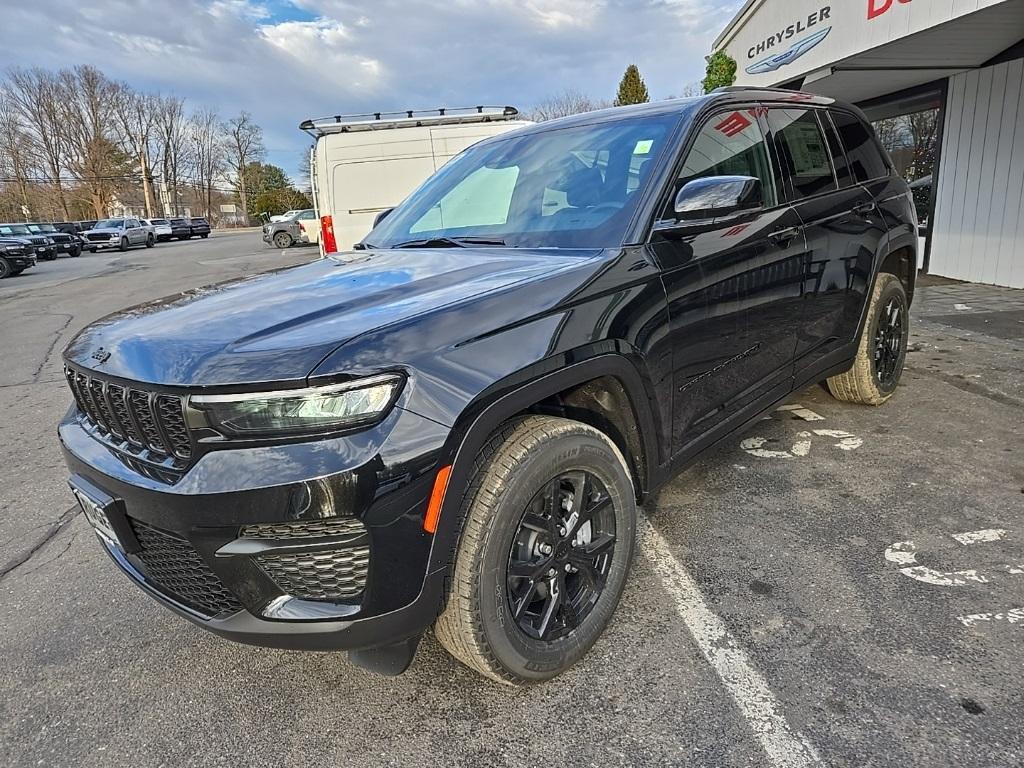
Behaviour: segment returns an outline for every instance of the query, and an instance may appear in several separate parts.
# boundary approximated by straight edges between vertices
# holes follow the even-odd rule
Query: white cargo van
[[[453,157],[474,143],[528,124],[513,107],[481,107],[338,116],[304,121],[299,127],[317,139],[311,157],[313,201],[319,216],[320,232],[308,232],[310,240],[318,241],[322,254],[349,249],[369,233],[377,216],[401,202],[426,179]]]

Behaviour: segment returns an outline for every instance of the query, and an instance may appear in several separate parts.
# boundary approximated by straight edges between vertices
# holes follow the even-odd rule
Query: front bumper
[[[95,439],[80,422],[74,407],[58,428],[71,477],[117,501],[117,543],[100,533],[98,537],[110,557],[135,583],[169,609],[208,630],[243,643],[282,648],[319,650],[379,648],[419,636],[441,609],[444,569],[430,567],[432,538],[421,529],[436,457],[428,445],[440,449],[447,432],[438,425],[397,408],[376,428],[347,437],[308,443],[208,451],[174,484],[153,479],[134,470],[116,450]],[[409,457],[409,444],[423,445],[428,450]]]
[[[17,254],[5,253],[0,254],[6,259],[13,269],[18,270],[27,269],[36,265],[37,261],[34,255]]]

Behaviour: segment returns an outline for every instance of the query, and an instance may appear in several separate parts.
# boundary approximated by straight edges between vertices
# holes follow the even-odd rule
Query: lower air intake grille
[[[257,562],[284,592],[297,598],[311,600],[342,600],[357,597],[365,588],[369,559],[369,548],[364,546],[324,551],[264,555],[257,558]]]
[[[136,555],[143,565],[144,573],[157,588],[168,593],[172,598],[209,617],[236,612],[243,608],[240,604],[208,566],[191,544],[175,535],[135,520],[132,525],[142,550]]]
[[[365,527],[361,521],[355,518],[332,518],[330,519],[249,525],[242,528],[241,535],[246,538],[271,539],[296,539],[353,536],[365,533]]]

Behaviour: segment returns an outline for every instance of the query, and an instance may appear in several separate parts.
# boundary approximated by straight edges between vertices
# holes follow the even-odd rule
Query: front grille
[[[188,461],[192,455],[191,437],[184,421],[182,397],[152,393],[141,389],[125,387],[91,375],[65,368],[65,374],[79,410],[89,424],[98,430],[101,438],[135,454],[146,453],[142,458],[162,463],[169,458]]]
[[[316,600],[344,600],[357,597],[364,591],[369,563],[369,549],[366,545],[333,550],[261,555],[255,559],[270,578],[274,580],[284,592],[299,599]]]
[[[111,239],[111,235],[108,233],[98,233],[86,232],[86,238],[90,241],[98,242],[99,241],[108,241]]]
[[[132,526],[142,550],[134,556],[142,563],[144,574],[157,589],[167,593],[172,598],[208,617],[237,612],[242,609],[241,604],[187,541],[171,533],[133,519]]]
[[[330,519],[249,525],[242,528],[241,537],[248,538],[282,540],[291,539],[304,539],[334,537],[351,537],[365,533],[365,525],[357,518],[330,518]]]

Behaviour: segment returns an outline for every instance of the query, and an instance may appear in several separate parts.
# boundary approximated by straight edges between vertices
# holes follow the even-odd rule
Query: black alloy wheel
[[[577,471],[557,476],[534,496],[524,513],[510,551],[507,570],[507,595],[510,612],[520,630],[533,639],[547,641],[558,639],[577,628],[589,615],[604,589],[614,553],[616,536],[615,512],[611,498],[601,482],[591,472]]]
[[[888,298],[880,314],[874,338],[873,355],[875,372],[880,386],[886,390],[894,388],[900,371],[903,355],[903,343],[905,319],[905,306],[899,295],[893,295]]]

